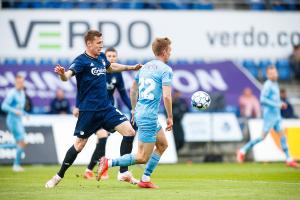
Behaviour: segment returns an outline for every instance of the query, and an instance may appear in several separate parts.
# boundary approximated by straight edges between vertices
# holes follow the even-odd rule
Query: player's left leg
[[[117,180],[122,181],[128,182],[132,184],[137,184],[139,181],[133,177],[132,173],[129,171],[128,170],[128,166],[121,166],[117,176]],[[120,155],[122,156],[128,154],[130,154],[132,151],[133,144],[134,138],[134,136],[123,136],[123,137],[120,148]]]
[[[110,167],[121,166],[128,166],[136,164],[145,164],[149,160],[150,156],[153,151],[155,144],[154,142],[150,143],[146,143],[141,141],[139,141],[138,147],[138,151],[136,155],[132,153],[130,154],[126,154],[118,158],[114,159],[108,159],[104,157],[101,158],[99,164],[96,180],[98,180],[99,181],[102,174],[106,172]]]
[[[163,130],[161,127],[157,135],[157,140],[155,145],[156,147],[149,160],[147,163],[144,173],[141,180],[138,184],[139,187],[146,188],[157,188],[159,187],[150,182],[150,177],[153,172],[158,164],[161,157],[164,152],[167,148],[168,147],[168,143]]]
[[[246,155],[254,146],[264,140],[264,139],[267,135],[271,129],[272,128],[274,127],[274,120],[266,119],[264,119],[263,124],[263,131],[261,136],[253,140],[251,140],[243,146],[243,147],[238,150],[236,156],[237,162],[241,163],[244,162]]]
[[[21,172],[25,170],[21,167],[21,163],[22,155],[24,152],[24,148],[26,147],[25,136],[25,130],[20,120],[16,120],[15,122],[14,120],[14,125],[10,127],[9,127],[17,143],[16,148],[16,154],[13,165],[13,171],[17,172]]]
[[[284,129],[283,129],[281,120],[277,122],[274,128],[275,131],[279,133],[280,137],[281,148],[285,154],[286,158],[286,165],[290,167],[299,168],[300,168],[300,165],[296,162],[294,161],[290,155],[287,143],[286,136]]]

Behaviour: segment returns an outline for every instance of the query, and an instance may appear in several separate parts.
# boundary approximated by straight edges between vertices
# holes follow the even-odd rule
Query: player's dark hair
[[[105,54],[108,52],[113,52],[117,53],[117,50],[115,48],[111,47],[110,47],[106,49]]]
[[[167,50],[168,46],[171,44],[171,40],[169,38],[165,37],[163,38],[156,38],[152,44],[152,49],[155,56],[160,56],[163,52],[163,51]]]
[[[85,44],[87,44],[88,41],[93,41],[95,37],[101,37],[102,35],[102,33],[96,30],[89,30],[89,31],[85,33],[84,40],[85,40]]]
[[[25,77],[20,74],[16,74],[15,79],[25,79],[23,78]]]

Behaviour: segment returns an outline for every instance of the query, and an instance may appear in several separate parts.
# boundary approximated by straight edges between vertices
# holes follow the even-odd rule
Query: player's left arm
[[[111,63],[109,67],[108,66],[107,71],[109,73],[116,72],[129,71],[133,71],[131,70],[135,71],[139,70],[142,66],[141,64],[132,65],[132,66],[120,64],[118,63]]]
[[[163,72],[162,77],[162,82],[163,96],[163,100],[165,108],[167,115],[167,125],[166,129],[167,131],[171,131],[172,130],[173,122],[172,103],[172,97],[171,93],[172,89],[171,84],[172,86],[173,73],[171,68],[169,68]]]

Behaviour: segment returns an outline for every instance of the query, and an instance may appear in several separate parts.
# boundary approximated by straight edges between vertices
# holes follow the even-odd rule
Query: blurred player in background
[[[24,77],[18,74],[15,79],[15,88],[9,91],[6,97],[3,102],[1,107],[3,111],[7,112],[7,116],[6,121],[8,129],[13,135],[16,142],[16,144],[0,144],[0,148],[16,148],[16,156],[13,165],[13,171],[18,172],[25,171],[21,166],[21,157],[25,147],[26,147],[25,138],[26,135],[24,127],[22,123],[22,116],[26,114],[25,109],[24,111],[25,105],[25,100],[26,102],[24,87]]]
[[[108,97],[112,105],[114,105],[114,97],[113,95],[116,89],[117,89],[119,93],[122,100],[129,110],[131,110],[131,103],[126,91],[123,78],[120,72],[114,73],[108,73],[106,76],[106,82]],[[90,162],[87,167],[84,174],[84,178],[89,179],[94,179],[93,169],[101,157],[105,155],[105,149],[107,138],[109,134],[105,129],[99,129],[96,134],[98,141]],[[118,181],[125,181],[133,184],[137,184],[139,182],[132,175],[132,173],[128,171],[128,167],[126,166],[121,167],[117,177]],[[120,152],[121,156],[126,154],[131,153],[134,136],[124,136],[121,143]],[[107,58],[110,63],[116,63],[118,59],[117,51],[113,48],[109,48],[104,52]],[[102,175],[101,180],[109,179],[107,173]],[[75,112],[78,113],[78,109],[76,109]]]
[[[69,149],[66,154],[60,169],[58,173],[51,178],[45,185],[46,188],[53,188],[60,182],[68,168],[72,165],[78,155],[87,143],[89,137],[99,129],[103,128],[109,131],[115,130],[124,136],[134,136],[135,132],[127,118],[118,110],[112,106],[108,98],[106,84],[106,72],[119,72],[127,70],[139,70],[142,65],[129,66],[116,63],[110,63],[101,51],[103,47],[103,41],[102,32],[91,30],[85,34],[84,38],[86,46],[86,51],[75,59],[67,72],[62,66],[57,65],[54,70],[60,77],[62,81],[68,81],[71,77],[75,75],[77,83],[77,89],[76,104],[79,109],[79,114],[74,133],[77,137],[74,144]]]
[[[166,149],[168,145],[164,132],[158,121],[158,114],[161,97],[162,95],[167,115],[167,131],[171,131],[173,124],[171,86],[172,78],[173,76],[172,69],[166,64],[170,56],[171,50],[171,41],[167,38],[157,38],[152,44],[152,49],[156,57],[156,59],[146,63],[142,69],[137,74],[130,92],[133,118],[137,122],[139,136],[138,151],[136,155],[132,153],[124,155],[116,159],[109,159],[102,157],[99,164],[97,180],[99,180],[103,173],[106,173],[109,167],[122,166],[127,166],[137,164],[142,164],[147,163],[144,173],[138,186],[144,188],[157,188],[157,186],[150,182],[150,177],[153,171],[157,166],[162,154]]]
[[[260,100],[262,105],[263,111],[263,131],[262,136],[254,140],[249,141],[245,146],[238,150],[237,155],[237,162],[243,162],[248,151],[252,149],[254,145],[262,141],[267,135],[272,128],[278,133],[279,133],[281,138],[280,141],[283,152],[284,151],[286,158],[286,162],[287,166],[298,168],[300,167],[300,165],[293,160],[290,155],[287,144],[284,130],[282,126],[282,120],[281,116],[280,109],[286,109],[287,105],[283,102],[281,102],[280,97],[279,87],[277,82],[278,78],[278,74],[277,70],[275,66],[269,66],[267,69],[267,74],[268,80],[264,84],[263,89],[261,93]]]

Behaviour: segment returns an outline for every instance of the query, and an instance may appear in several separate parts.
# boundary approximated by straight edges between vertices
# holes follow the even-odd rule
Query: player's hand
[[[75,109],[74,107],[72,112],[74,117],[78,118],[79,114],[79,108],[75,107]]]
[[[167,124],[166,131],[171,131],[173,126],[173,119],[171,118],[167,118]]]
[[[287,104],[284,102],[282,102],[281,109],[285,110],[286,108],[287,110]]]
[[[65,71],[64,67],[60,66],[62,65],[57,64],[54,69],[54,72],[58,74],[59,75],[64,75]]]
[[[142,66],[141,64],[137,64],[133,66],[132,65],[132,70],[136,71],[140,69]]]

